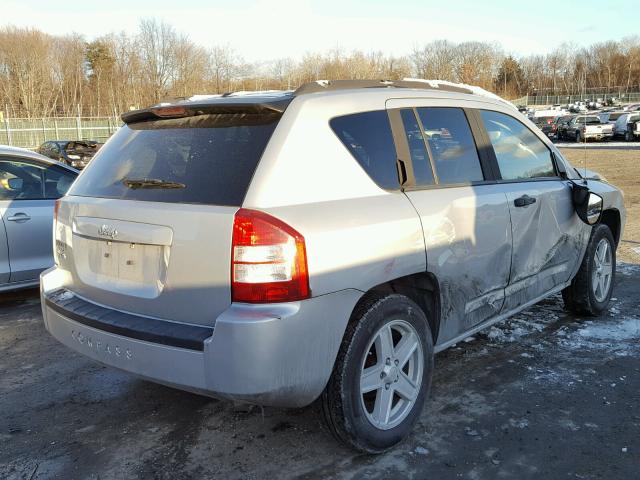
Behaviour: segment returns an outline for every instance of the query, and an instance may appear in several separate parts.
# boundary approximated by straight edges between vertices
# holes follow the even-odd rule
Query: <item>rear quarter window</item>
[[[391,190],[400,188],[396,166],[397,156],[388,116],[386,110],[365,112],[336,117],[330,120],[330,126],[342,143],[367,173],[381,188]]]
[[[156,120],[125,125],[100,149],[82,175],[69,191],[69,195],[176,203],[187,203],[240,206],[261,156],[280,118],[280,114],[259,114],[236,113],[232,114],[208,114],[185,118]],[[146,180],[161,181],[166,187],[155,187],[148,181],[146,186],[141,186]]]

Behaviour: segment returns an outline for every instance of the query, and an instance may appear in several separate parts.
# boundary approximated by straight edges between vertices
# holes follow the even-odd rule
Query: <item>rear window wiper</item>
[[[144,178],[140,179],[124,179],[123,184],[129,188],[134,189],[150,188],[169,189],[179,189],[187,187],[185,184],[176,182],[169,181],[165,181],[160,179],[155,179]]]

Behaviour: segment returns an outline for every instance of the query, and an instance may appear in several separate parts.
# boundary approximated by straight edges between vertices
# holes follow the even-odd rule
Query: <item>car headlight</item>
[[[80,160],[81,157],[78,155],[72,154],[68,154],[68,158],[72,160]]]

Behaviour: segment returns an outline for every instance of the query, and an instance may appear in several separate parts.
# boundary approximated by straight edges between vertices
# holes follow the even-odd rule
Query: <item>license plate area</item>
[[[73,255],[76,272],[83,283],[99,288],[123,294],[148,298],[158,297],[164,287],[169,255],[169,246],[143,244],[128,242],[122,242],[84,237],[79,235],[74,235],[73,244]]]

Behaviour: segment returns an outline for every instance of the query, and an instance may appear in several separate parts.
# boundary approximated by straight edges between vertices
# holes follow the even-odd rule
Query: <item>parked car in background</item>
[[[548,117],[534,117],[533,122],[546,136],[550,137],[553,135],[552,128],[553,122],[555,118],[550,116]]]
[[[628,141],[633,140],[635,136],[633,132],[633,128],[636,123],[640,120],[640,112],[637,113],[633,112],[627,112],[620,116],[616,121],[614,125],[613,133],[615,137],[623,138]]]
[[[556,117],[554,116],[542,116],[538,117],[534,117],[533,121],[536,126],[546,135],[550,137],[553,136],[553,130],[552,126],[554,121]]]
[[[39,284],[39,273],[53,265],[52,240],[52,228],[54,212],[54,202],[65,194],[78,174],[77,170],[36,153],[14,147],[0,146],[0,215],[2,219],[0,226],[0,291],[29,287]]]
[[[603,124],[598,116],[594,115],[579,115],[572,119],[568,124],[565,132],[565,136],[578,142],[590,140],[607,140],[613,137],[613,125],[609,124]]]
[[[566,130],[569,123],[576,115],[563,115],[555,118],[552,124],[551,129],[553,136],[558,140],[563,140],[566,136]]]
[[[627,112],[621,111],[610,111],[606,112],[602,112],[597,115],[602,123],[608,123],[613,125],[617,122],[616,121],[620,116],[625,114]]]
[[[636,103],[634,104],[630,104],[624,107],[623,110],[630,112],[640,111],[640,103]]]
[[[89,162],[102,145],[102,143],[89,140],[74,141],[68,140],[57,140],[55,141],[48,141],[42,144],[37,150],[37,152],[50,158],[66,164],[77,169],[83,169]]]

